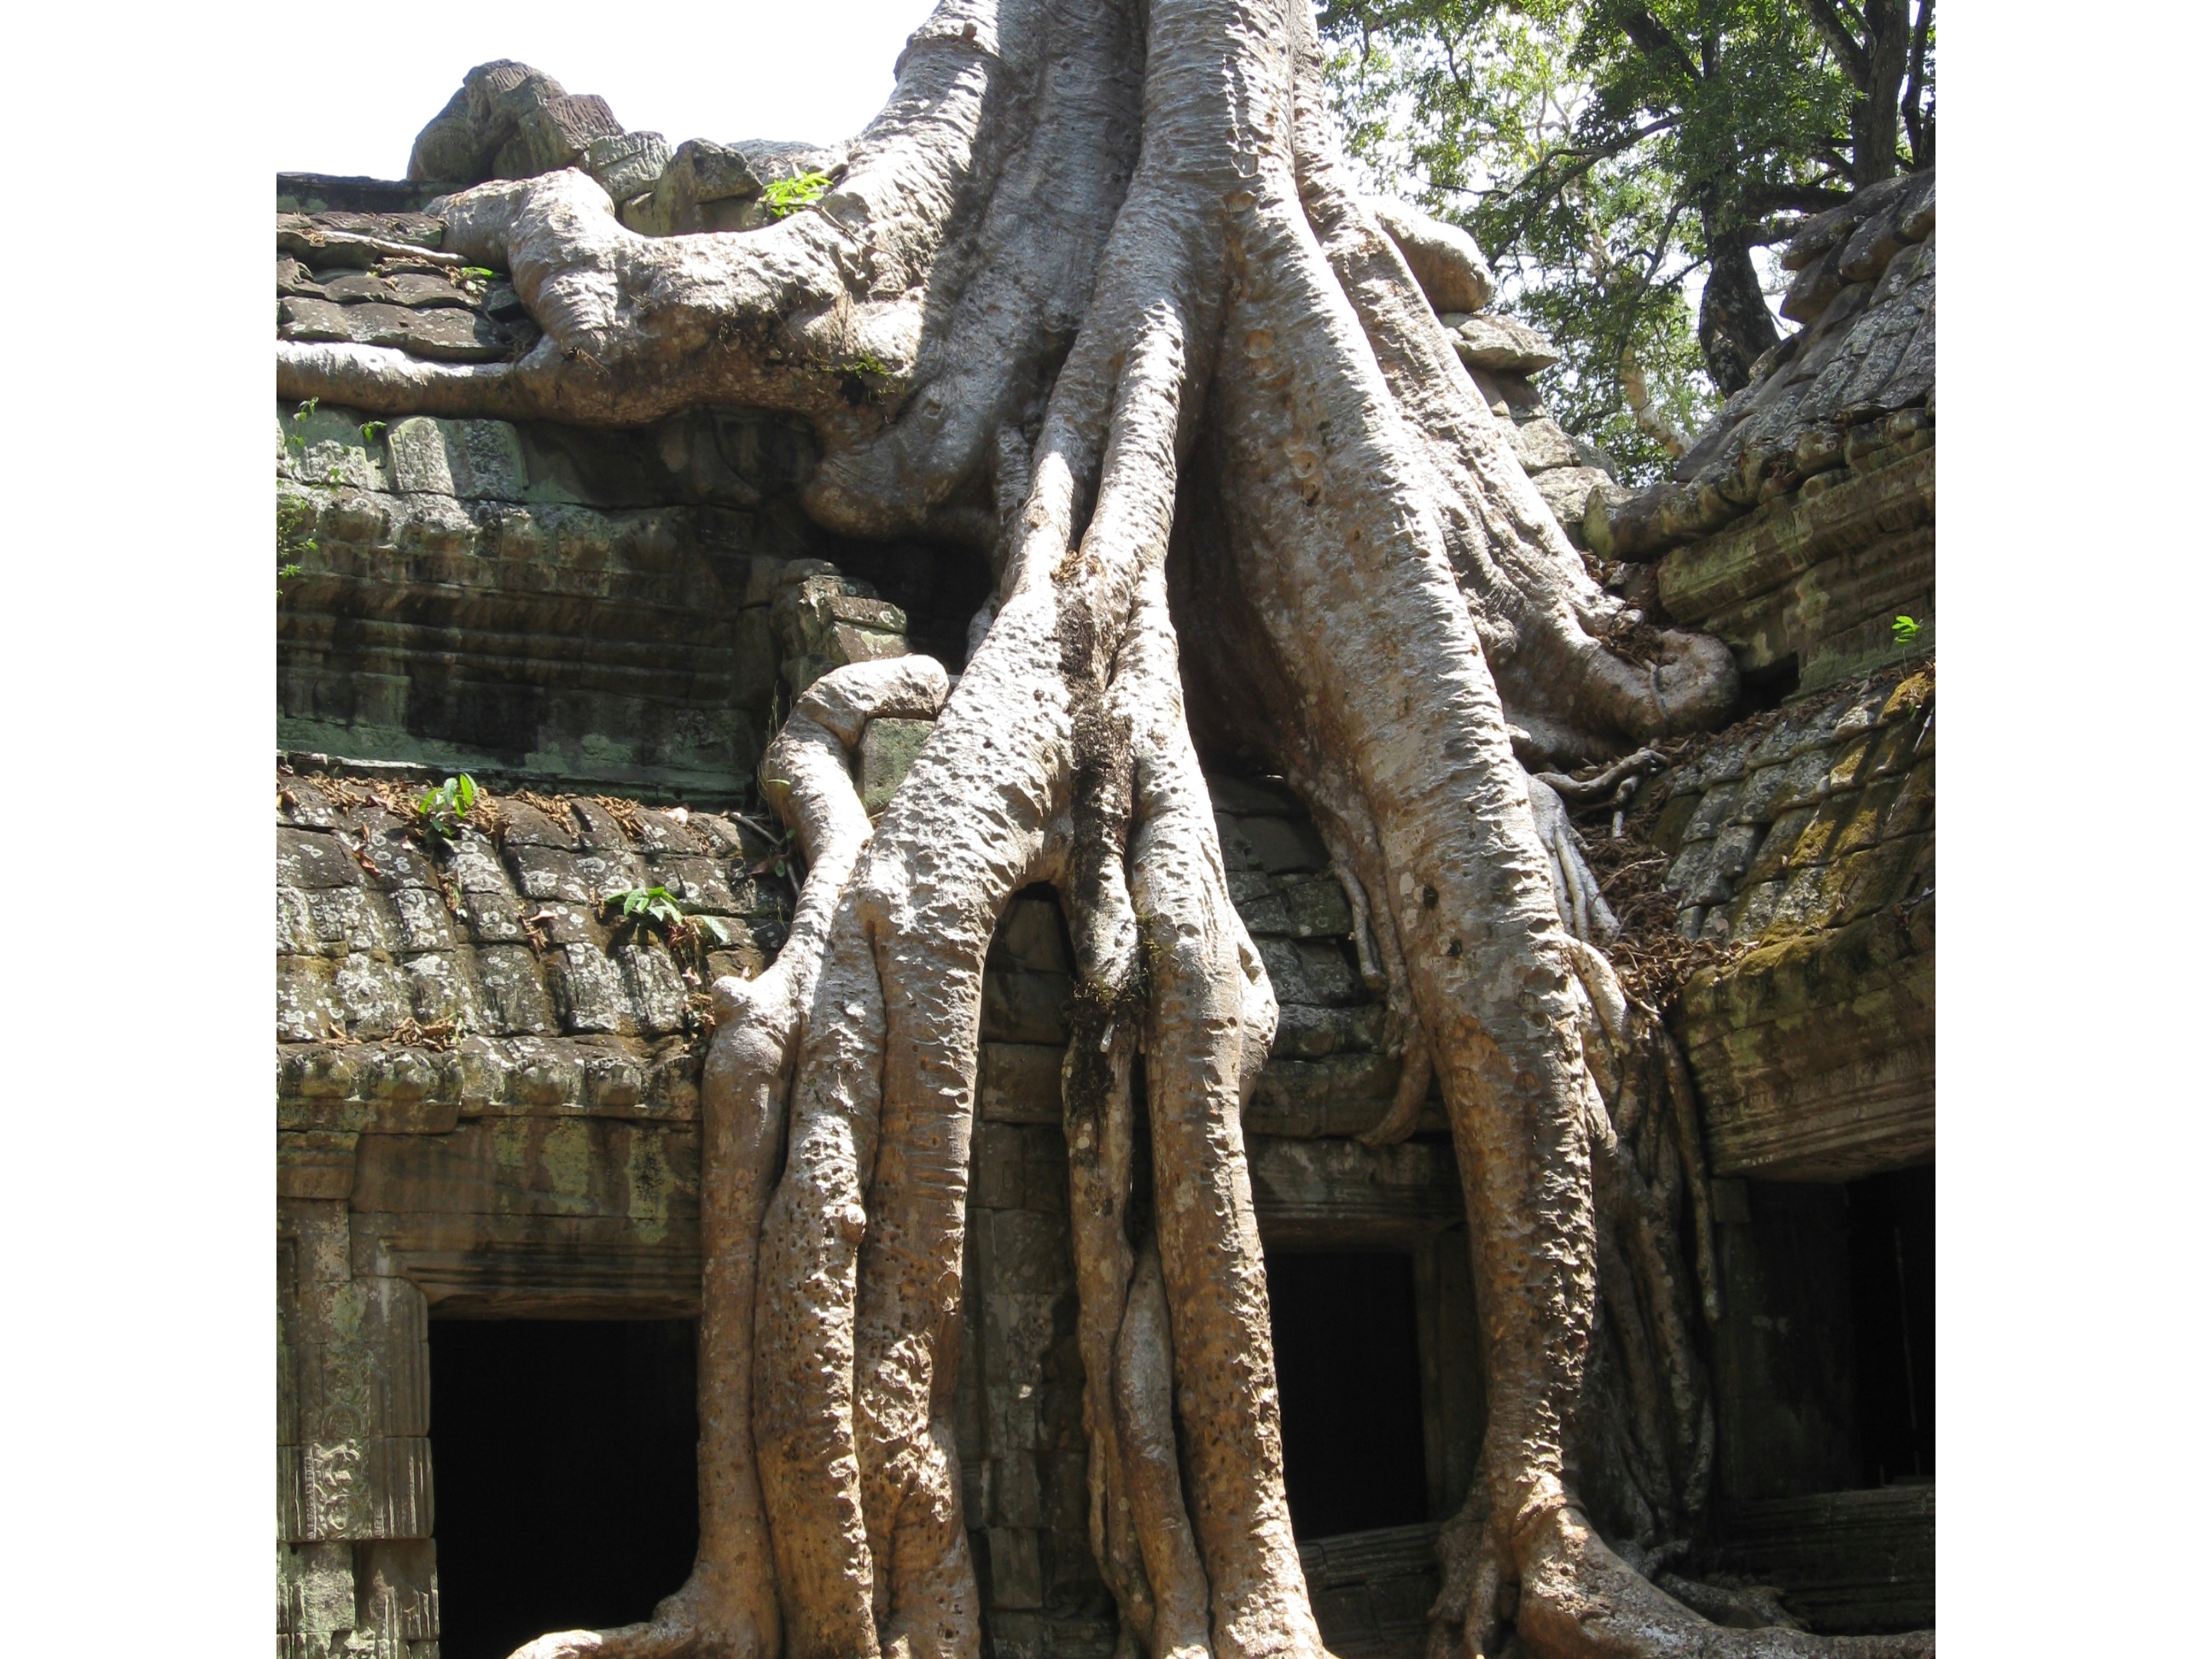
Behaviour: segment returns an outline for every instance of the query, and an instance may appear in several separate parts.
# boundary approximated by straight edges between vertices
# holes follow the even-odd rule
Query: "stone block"
[[[622,131],[605,100],[594,94],[565,94],[550,99],[522,114],[517,124],[517,137],[526,156],[526,172],[506,176],[527,176],[567,167],[580,159],[592,140],[617,136]]]
[[[460,940],[452,913],[440,893],[410,886],[393,890],[388,896],[392,915],[395,948],[403,954],[427,951],[446,951],[456,949]]]
[[[589,943],[554,947],[546,955],[562,1031],[569,1035],[628,1033],[637,1029],[627,986],[617,965],[603,948]]]
[[[1380,1048],[1388,1011],[1379,1003],[1356,1007],[1328,1007],[1283,1003],[1273,1055],[1293,1059],[1317,1059],[1342,1051],[1367,1052]]]
[[[343,1200],[350,1198],[355,1176],[355,1155],[358,1135],[351,1133],[311,1131],[278,1133],[277,1188],[279,1197]]]
[[[279,1535],[289,1541],[430,1537],[432,1519],[429,1441],[412,1437],[312,1442],[278,1450]]]
[[[1061,1046],[986,1041],[981,1046],[978,1067],[977,1115],[987,1122],[1060,1125],[1062,1115],[1060,1074],[1064,1049]]]
[[[511,423],[493,420],[447,420],[420,416],[392,423],[384,437],[391,453],[394,488],[403,492],[441,495],[465,500],[523,501],[528,490],[527,466],[518,431]]]
[[[276,963],[276,1033],[279,1042],[306,1042],[323,1041],[343,1034],[342,1011],[335,990],[336,963],[321,956],[279,956]]]
[[[1337,1006],[1364,1000],[1368,994],[1341,946],[1334,943],[1262,939],[1255,940],[1279,1004],[1302,1003],[1319,1006]]]
[[[1026,1209],[1053,1218],[1065,1215],[1068,1204],[1066,1142],[1057,1124],[987,1121],[977,1127],[974,1143],[972,1203],[980,1209]]]
[[[343,1540],[324,1542],[279,1542],[277,1554],[279,1636],[297,1638],[299,1653],[327,1656],[333,1652],[332,1638],[352,1630],[356,1622],[355,1575],[352,1544]]]
[[[418,1024],[428,1026],[446,1022],[457,1030],[479,1030],[483,1024],[479,997],[466,957],[459,952],[430,951],[410,957],[400,964],[412,1014]]]
[[[639,1035],[653,1037],[670,1036],[685,1030],[689,990],[670,951],[656,940],[641,944],[633,938],[615,947],[613,957],[621,973],[632,1018]]]
[[[1063,1047],[1068,1039],[1065,1015],[1073,998],[1072,979],[1065,974],[1030,974],[987,970],[984,978],[981,1033],[985,1041]]]
[[[354,1546],[356,1605],[361,1625],[380,1644],[389,1649],[400,1641],[416,1644],[408,1659],[418,1659],[423,1643],[434,1646],[439,1632],[438,1592],[434,1547],[430,1540],[375,1540]]]
[[[382,896],[362,886],[308,890],[307,898],[316,939],[326,953],[340,956],[355,951],[390,954],[398,947],[398,931],[390,907]]]
[[[1536,331],[1513,319],[1494,314],[1469,315],[1458,321],[1453,331],[1454,345],[1463,363],[1470,368],[1508,374],[1530,374],[1552,367],[1560,360],[1559,351]]]
[[[363,875],[351,851],[332,834],[281,827],[277,832],[277,878],[280,884],[306,890],[360,886]]]
[[[869,720],[863,731],[856,764],[856,780],[864,807],[872,818],[881,815],[935,728],[933,720],[882,718]]]
[[[276,945],[278,955],[324,955],[324,947],[316,929],[314,917],[306,893],[299,889],[281,885],[277,888]]]
[[[1042,1580],[1039,1567],[1036,1532],[1024,1528],[994,1527],[986,1533],[988,1554],[991,1604],[994,1608],[1037,1610],[1044,1605]]]
[[[391,960],[356,951],[337,963],[331,988],[347,1033],[359,1039],[388,1036],[410,1014],[411,1000],[398,967]]]
[[[1584,523],[1593,497],[1625,498],[1627,492],[1614,483],[1606,472],[1591,465],[1565,465],[1534,473],[1532,478],[1539,493],[1569,537],[1579,545]]]
[[[539,971],[539,958],[525,945],[495,945],[480,948],[476,953],[476,968],[482,994],[482,1008],[487,1030],[495,1036],[550,1035],[556,1030],[553,1005]]]
[[[1289,922],[1286,931],[1298,937],[1340,938],[1350,936],[1353,924],[1352,911],[1341,884],[1334,875],[1325,873],[1304,881],[1285,881],[1281,887]]]
[[[1066,973],[1069,968],[1058,906],[1051,898],[1017,898],[1009,903],[995,931],[988,958],[991,966],[1039,973]]]
[[[611,198],[618,204],[651,191],[670,162],[671,149],[664,137],[657,132],[643,131],[601,136],[593,138],[583,148],[583,168],[606,189]]]
[[[1325,871],[1329,867],[1327,851],[1317,833],[1309,823],[1282,817],[1254,816],[1237,818],[1237,828],[1250,860],[1259,867],[1278,875],[1290,872]]]
[[[1553,469],[1575,467],[1578,459],[1572,440],[1556,420],[1547,416],[1508,427],[1506,432],[1510,444],[1525,471],[1533,474]],[[1581,514],[1578,510],[1574,516],[1579,520]]]
[[[471,310],[441,307],[434,308],[406,308],[396,320],[404,337],[395,342],[411,355],[434,361],[487,362],[502,361],[515,353],[516,335]],[[525,338],[535,338],[534,329],[525,331]]]

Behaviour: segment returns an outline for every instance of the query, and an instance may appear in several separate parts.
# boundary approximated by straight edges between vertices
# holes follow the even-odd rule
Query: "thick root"
[[[1560,1505],[1530,1527],[1521,1553],[1516,1635],[1535,1659],[1922,1659],[1936,1653],[1933,1632],[1886,1637],[1820,1637],[1785,1627],[1746,1630],[1717,1626],[1669,1596],[1613,1554],[1572,1505]]]
[[[702,1076],[702,1313],[698,1396],[701,1544],[690,1579],[657,1607],[652,1621],[614,1629],[549,1633],[520,1650],[516,1659],[658,1659],[683,1654],[705,1659],[774,1659],[781,1641],[775,1577],[754,1453],[751,1383],[759,1225],[781,1150],[787,1095],[800,1013],[821,968],[830,917],[871,831],[850,776],[849,757],[870,718],[934,716],[949,684],[940,665],[915,657],[835,669],[805,691],[763,762],[766,796],[798,836],[808,869],[786,946],[769,970],[750,982],[726,977],[714,985],[716,1029]]]

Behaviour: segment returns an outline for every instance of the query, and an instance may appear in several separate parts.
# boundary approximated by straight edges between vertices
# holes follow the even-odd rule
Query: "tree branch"
[[[1687,51],[1649,9],[1640,8],[1624,15],[1622,27],[1629,40],[1657,65],[1673,70],[1692,85],[1703,78]]]
[[[1776,184],[1745,185],[1741,198],[1749,210],[1773,215],[1783,212],[1820,213],[1848,202],[1850,191],[1823,186]]]
[[[1933,161],[1932,118],[1923,112],[1921,103],[1928,54],[1928,36],[1935,0],[1920,0],[1913,27],[1910,73],[1903,100],[1903,113],[1915,169],[1923,168]]]
[[[1867,53],[1850,25],[1832,0],[1805,0],[1806,8],[1814,24],[1834,53],[1851,84],[1863,94],[1866,91],[1870,73]]]

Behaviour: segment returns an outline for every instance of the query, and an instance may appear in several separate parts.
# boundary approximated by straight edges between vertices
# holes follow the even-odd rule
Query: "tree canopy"
[[[1655,477],[1720,398],[1745,384],[1753,363],[1779,337],[1765,301],[1778,270],[1756,252],[1787,239],[1802,218],[1903,168],[1933,166],[1935,147],[1934,0],[1327,0],[1322,16],[1331,89],[1353,155],[1383,188],[1405,193],[1473,233],[1502,276],[1503,303],[1552,337],[1563,353],[1553,399],[1564,424],[1608,450],[1631,478]],[[1688,289],[1698,274],[1704,286],[1694,308]]]

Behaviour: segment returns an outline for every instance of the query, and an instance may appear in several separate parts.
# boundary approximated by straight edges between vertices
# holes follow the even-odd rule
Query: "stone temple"
[[[957,668],[988,568],[963,548],[842,541],[812,526],[796,505],[816,451],[802,422],[719,408],[622,433],[280,405],[275,414],[279,558],[277,747],[278,1650],[287,1659],[495,1659],[543,1630],[639,1620],[684,1577],[695,1540],[694,1325],[699,1301],[697,1108],[708,981],[773,959],[795,891],[787,848],[750,779],[794,694],[833,665],[916,650]],[[1545,412],[1546,342],[1505,317],[1449,316],[1462,359],[1553,509],[1606,583],[1729,644],[1747,688],[1737,724],[1677,744],[1621,813],[1606,801],[1582,821],[1637,963],[1650,961],[1697,1088],[1725,1311],[1702,1339],[1717,1409],[1717,1463],[1698,1576],[1771,1589],[1788,1615],[1814,1631],[1908,1630],[1932,1623],[1934,1595],[1934,186],[1926,173],[1876,187],[1808,226],[1788,251],[1793,334],[1657,485],[1632,492]],[[1399,1146],[1364,1146],[1398,1076],[1349,937],[1353,920],[1314,830],[1281,782],[1224,767],[1210,781],[1233,892],[1282,1004],[1281,1033],[1244,1125],[1267,1268],[1292,1514],[1318,1620],[1340,1655],[1418,1655],[1437,1582],[1432,1540],[1468,1483],[1483,1417],[1465,1217],[1440,1106]],[[1047,892],[1018,896],[1000,924],[987,989],[967,1237],[958,1443],[989,1649],[1007,1659],[1113,1653],[1115,1615],[1091,1551],[1059,1081],[1071,980],[1061,916]],[[410,182],[279,175],[276,209],[279,335],[383,343],[442,360],[504,357],[535,333],[510,289],[440,253],[439,174]],[[517,82],[537,102],[496,134],[499,172],[587,166],[648,234],[744,225],[771,184],[838,160],[792,145],[682,145],[620,130],[602,102]],[[888,799],[928,726],[882,720],[863,738],[856,780],[872,811]],[[712,920],[686,947],[608,911],[607,895],[659,886]],[[416,809],[425,793],[465,773],[482,792],[447,836]]]

